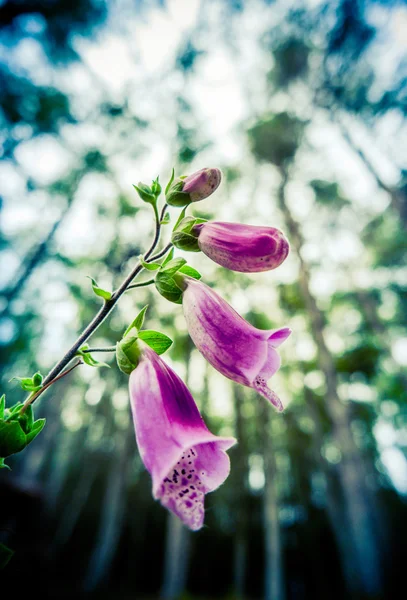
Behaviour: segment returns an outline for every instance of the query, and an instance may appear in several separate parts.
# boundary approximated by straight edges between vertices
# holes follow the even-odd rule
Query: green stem
[[[143,269],[142,265],[138,262],[132,271],[124,280],[117,290],[114,291],[110,299],[105,301],[103,305],[95,316],[71,347],[61,359],[48,374],[44,380],[44,384],[43,391],[51,383],[56,380],[56,378],[75,356],[78,350],[97,329],[103,322],[132,282],[140,273]],[[157,207],[154,205],[155,221],[155,233],[154,238],[144,258],[145,262],[151,262],[165,255],[171,245],[168,246],[156,255],[150,258],[159,241],[161,228]],[[38,396],[28,398],[33,402]],[[166,209],[167,205],[164,205],[162,213]]]
[[[23,414],[27,409],[45,390],[58,380],[64,377],[78,366],[84,363],[80,360],[68,369],[60,374],[44,385],[37,391],[30,395],[24,404],[19,414]]]
[[[98,347],[90,348],[83,350],[80,351],[83,353],[104,352],[115,352],[116,350],[116,346],[113,346],[109,347]]]
[[[153,284],[155,280],[153,279],[151,279],[146,281],[134,284],[128,286],[127,290],[134,289],[132,288],[137,288],[147,286]]]

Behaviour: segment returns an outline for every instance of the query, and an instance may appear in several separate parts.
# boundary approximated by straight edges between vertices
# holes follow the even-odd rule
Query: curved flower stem
[[[40,389],[43,391],[48,385],[52,383],[65,367],[75,356],[78,350],[103,322],[114,307],[122,295],[128,288],[131,283],[138,274],[144,269],[139,260],[135,267],[124,280],[117,290],[114,291],[110,299],[105,301],[103,305],[95,316],[66,353],[47,375],[44,380],[44,387]],[[173,244],[168,244],[164,249],[157,254],[151,257],[151,255],[156,247],[160,238],[161,226],[160,222],[164,216],[167,205],[165,204],[159,216],[156,206],[154,206],[155,220],[155,233],[154,238],[149,248],[144,257],[145,262],[151,262],[165,255]],[[34,396],[30,401],[30,403],[36,400],[38,396]]]
[[[141,287],[147,286],[153,284],[155,280],[153,279],[151,279],[146,281],[134,284],[128,286],[127,289],[128,290]]]
[[[98,347],[90,348],[80,351],[83,353],[102,352],[115,352],[116,350],[116,346],[112,346],[110,347]]]
[[[51,385],[68,374],[75,369],[79,365],[83,364],[83,360],[79,360],[74,365],[54,378],[42,387],[36,392],[31,395],[24,404],[19,414],[23,414],[27,409],[46,389]]]

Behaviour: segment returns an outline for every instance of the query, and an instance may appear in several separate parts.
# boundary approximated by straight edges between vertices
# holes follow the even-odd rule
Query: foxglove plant
[[[141,200],[153,208],[155,219],[155,234],[151,245],[119,287],[112,292],[102,288],[91,278],[93,292],[102,300],[103,305],[72,346],[44,379],[39,372],[30,377],[18,378],[23,389],[31,393],[27,400],[6,409],[4,396],[0,401],[0,468],[5,467],[4,458],[22,450],[39,434],[45,423],[44,418],[34,422],[32,405],[45,390],[81,364],[97,367],[105,366],[93,357],[92,352],[115,352],[120,369],[129,375],[130,403],[137,442],[141,457],[152,478],[154,497],[175,514],[192,530],[201,529],[204,519],[204,497],[224,482],[230,470],[229,458],[226,452],[235,442],[234,438],[217,437],[208,430],[188,389],[179,377],[159,356],[169,348],[171,340],[160,332],[142,329],[147,306],[143,308],[113,348],[90,348],[86,342],[108,316],[123,294],[129,290],[154,283],[158,292],[168,300],[182,305],[189,333],[196,346],[210,364],[227,378],[254,389],[265,397],[279,410],[284,409],[281,402],[266,382],[280,367],[280,357],[275,349],[291,334],[288,327],[264,331],[256,328],[246,321],[213,290],[200,281],[200,274],[181,257],[174,257],[174,246],[184,250],[201,251],[222,267],[236,271],[251,273],[274,269],[284,261],[289,251],[289,244],[282,232],[273,227],[243,225],[238,223],[208,222],[198,217],[185,217],[187,206],[211,195],[221,183],[221,171],[216,168],[204,168],[191,175],[174,178],[174,170],[165,190],[166,201],[159,212],[158,199],[162,191],[158,176],[150,186],[140,182],[134,186]],[[157,253],[163,227],[171,221],[167,205],[184,208],[173,230],[171,241]],[[142,272],[155,272],[155,278],[133,283]],[[69,368],[65,368],[76,356],[77,361]]]

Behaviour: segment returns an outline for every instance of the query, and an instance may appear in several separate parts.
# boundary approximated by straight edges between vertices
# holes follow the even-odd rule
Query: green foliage
[[[316,200],[319,204],[327,206],[331,206],[334,208],[341,208],[346,205],[350,204],[349,200],[345,199],[341,194],[340,189],[337,183],[325,181],[326,180],[315,179],[310,182],[310,185],[314,191]]]
[[[310,51],[309,47],[303,40],[294,38],[289,38],[275,49],[273,53],[274,59],[276,64],[269,77],[275,86],[282,87],[286,86],[296,79],[305,76],[308,71],[308,63]]]
[[[15,376],[9,381],[18,380],[20,383],[21,387],[24,391],[35,392],[42,388],[42,384],[43,378],[40,372],[36,372],[32,377],[19,377]]]
[[[76,353],[76,355],[81,357],[84,363],[90,366],[98,368],[102,367],[106,367],[110,368],[111,367],[107,363],[98,361],[92,356],[90,352],[86,352],[89,348],[89,344],[84,344]]]
[[[100,297],[107,301],[111,299],[112,295],[112,293],[100,287],[97,283],[92,277],[88,276],[87,277],[91,280],[92,284],[92,288],[95,294]]]
[[[381,355],[382,351],[377,345],[366,340],[363,343],[345,352],[339,357],[336,360],[336,367],[338,372],[350,374],[356,372],[360,372],[366,375],[370,379],[376,374],[378,367],[378,362]]]
[[[151,348],[159,355],[165,353],[169,348],[173,342],[169,337],[162,333],[152,330],[143,330],[138,333],[138,338],[145,342]]]
[[[274,164],[279,167],[283,167],[288,161],[292,160],[301,142],[306,123],[300,120],[286,112],[283,112],[278,114],[267,116],[260,120],[252,127],[248,130],[248,134],[253,154],[260,160]]]
[[[0,543],[0,569],[3,569],[8,563],[13,556],[14,555],[14,551],[2,543]],[[0,469],[1,467],[1,460],[3,459],[0,459]]]
[[[45,419],[39,419],[34,421],[33,409],[31,405],[22,413],[23,404],[20,403],[10,408],[5,408],[5,395],[0,400],[0,450],[1,468],[8,468],[4,461],[4,459],[11,455],[22,451],[27,445],[33,441],[43,428],[45,424]]]
[[[136,317],[128,327],[125,332],[123,337],[124,337],[130,332],[132,328],[134,328],[138,331],[142,328],[144,321],[145,315],[148,308],[148,304],[141,309],[141,310]]]

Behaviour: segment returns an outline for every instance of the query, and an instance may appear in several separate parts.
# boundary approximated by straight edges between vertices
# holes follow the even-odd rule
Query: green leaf
[[[110,365],[104,362],[97,361],[89,352],[84,352],[84,350],[88,350],[89,346],[88,344],[84,344],[76,353],[77,356],[81,356],[85,364],[96,368],[105,367],[110,368]]]
[[[41,431],[45,425],[46,421],[45,417],[44,419],[39,419],[35,421],[34,425],[30,433],[27,434],[26,439],[26,443],[29,444]]]
[[[139,332],[139,338],[147,344],[159,355],[164,353],[172,345],[173,341],[167,336],[163,333],[151,330],[144,330]]]
[[[5,545],[1,543],[0,544],[0,569],[4,568],[8,563],[14,554],[14,553],[15,552]],[[2,465],[4,466],[8,468],[7,465]],[[2,466],[0,462],[0,468]]]
[[[112,293],[98,286],[97,282],[91,277],[87,276],[91,281],[93,290],[96,295],[103,298],[105,300],[110,300],[112,296]]]
[[[0,458],[0,469],[5,468],[11,471],[11,468],[6,464],[5,464],[4,460],[5,460],[4,458]],[[0,559],[0,563],[1,565],[1,560]],[[1,569],[1,566],[0,567]]]
[[[149,203],[155,205],[156,203],[156,197],[153,192],[151,188],[145,184],[141,182],[139,182],[137,186],[133,184],[133,186],[136,190],[139,196],[144,202]]]
[[[145,305],[147,306],[144,306],[136,317],[126,330],[123,336],[123,338],[129,333],[132,328],[134,328],[138,331],[140,330],[143,325],[145,316],[147,310],[149,305]]]
[[[18,422],[20,423],[21,427],[25,434],[28,434],[32,429],[34,421],[33,414],[33,409],[31,405],[29,405],[26,411],[22,414],[17,417]]]
[[[162,189],[160,184],[159,181],[159,176],[156,176],[158,177],[154,180],[152,182],[151,190],[155,197],[158,198],[161,193]]]
[[[174,247],[172,247],[170,251],[165,258],[161,265],[161,267],[163,267],[169,262],[173,259],[174,253]]]
[[[18,377],[16,376],[12,378],[11,377],[10,382],[16,380],[20,382],[20,384],[21,388],[25,391],[33,392],[37,391],[41,389],[42,385],[35,385],[32,378],[28,377]]]
[[[171,222],[169,221],[171,220],[169,212],[166,212],[163,218],[160,222],[161,225],[165,225]]]
[[[160,273],[164,273],[167,275],[172,275],[178,271],[182,266],[186,264],[187,261],[183,258],[179,257],[172,260],[165,265],[160,269]]]
[[[4,418],[5,400],[5,394],[3,394],[0,399],[0,419],[2,419]]]
[[[158,269],[161,267],[161,263],[147,262],[144,259],[142,255],[140,255],[139,258],[139,260],[141,264],[143,267],[144,268],[150,271],[153,271]]]
[[[155,279],[155,286],[157,290],[162,296],[168,300],[177,304],[182,304],[182,291],[176,283],[171,275],[159,271]]]
[[[42,385],[43,377],[41,373],[39,372],[38,372],[33,375],[32,380],[34,384],[35,385],[40,386]]]
[[[168,192],[172,183],[174,180],[175,175],[175,171],[173,167],[170,179],[165,189],[165,194],[166,196]]]
[[[195,269],[188,265],[183,265],[178,271],[188,276],[198,280],[201,279],[202,275],[196,270]]]
[[[173,229],[173,231],[176,229],[180,222],[184,219],[186,211],[188,207],[189,206],[185,206],[181,212]]]
[[[0,456],[4,458],[10,455],[18,452],[24,449],[26,445],[26,436],[18,421],[0,421]]]

